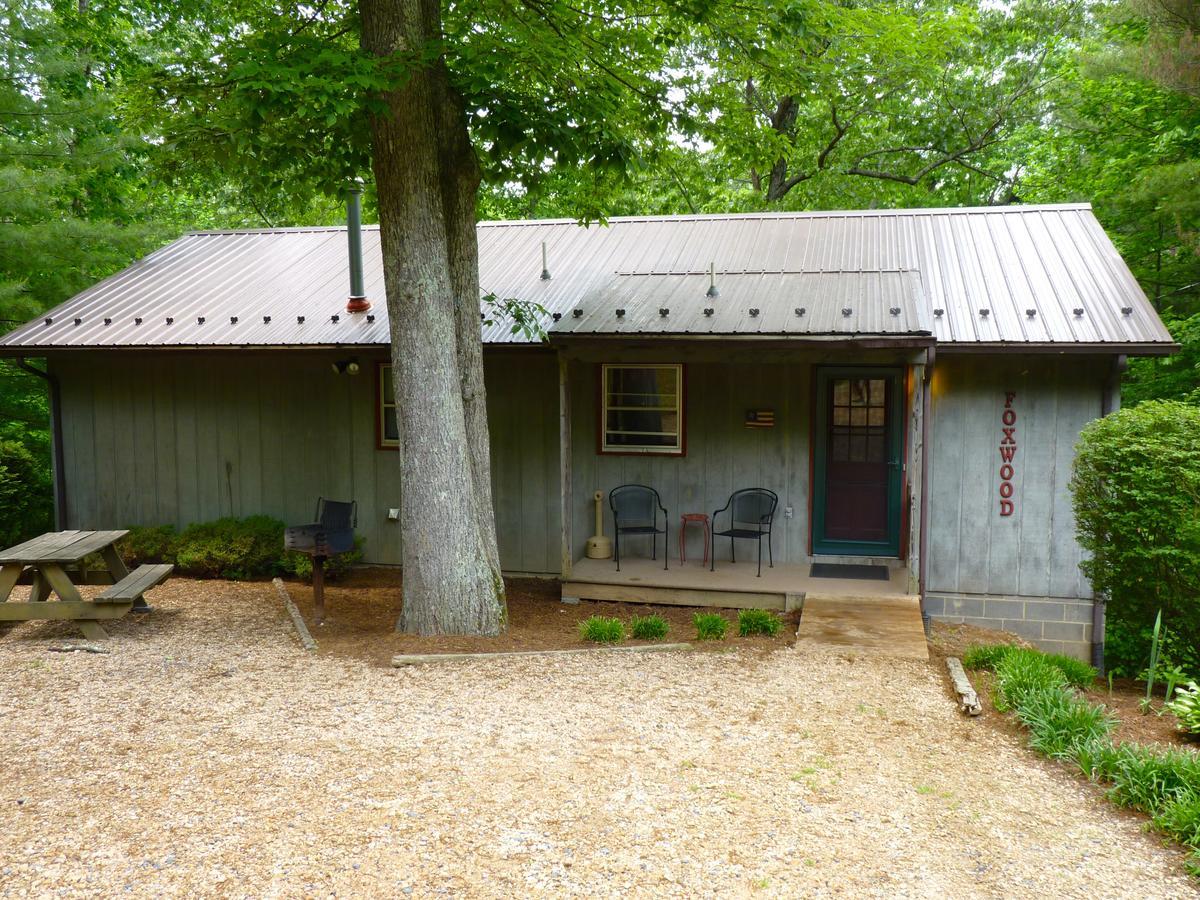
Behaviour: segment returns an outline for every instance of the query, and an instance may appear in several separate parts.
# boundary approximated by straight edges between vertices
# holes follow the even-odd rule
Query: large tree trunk
[[[389,112],[372,118],[373,164],[379,200],[380,228],[401,441],[401,524],[403,537],[404,601],[398,629],[419,634],[497,634],[503,625],[503,586],[494,559],[494,527],[488,540],[481,527],[474,464],[467,432],[458,348],[459,293],[467,286],[454,284],[443,186],[454,174],[440,158],[442,117],[438,104],[442,94],[436,63],[412,70],[401,86],[383,96]],[[414,54],[440,33],[438,5],[427,0],[361,0],[363,47],[374,55]]]
[[[467,440],[472,466],[476,514],[490,561],[499,577],[500,567],[491,486],[490,447],[482,353],[476,203],[481,178],[478,163],[470,139],[461,98],[452,90],[444,64],[439,63],[435,73],[439,90],[440,157],[443,168],[443,209],[446,222],[450,279],[456,302],[456,336]]]

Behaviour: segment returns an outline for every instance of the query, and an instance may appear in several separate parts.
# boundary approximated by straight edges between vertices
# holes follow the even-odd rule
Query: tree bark
[[[502,584],[491,487],[490,446],[482,352],[476,204],[481,175],[474,149],[471,142],[461,99],[452,89],[444,63],[439,61],[434,74],[439,91],[439,154],[443,165],[442,192],[451,285],[455,297],[456,337],[467,441],[472,467],[475,511],[490,563],[494,568],[498,583]]]
[[[399,85],[384,95],[388,113],[372,117],[373,166],[379,200],[380,230],[401,443],[401,513],[404,604],[397,629],[418,634],[498,634],[503,624],[503,586],[494,557],[494,526],[488,541],[477,506],[480,495],[467,423],[458,346],[460,308],[470,274],[462,264],[461,227],[455,212],[455,237],[452,242],[445,207],[444,185],[458,181],[453,165],[442,160],[444,118],[438,104],[444,92],[439,83],[439,61],[414,65]],[[427,0],[361,0],[363,49],[379,57],[414,58],[440,36],[440,8]],[[475,312],[476,342],[480,326]],[[473,297],[478,299],[477,272]]]

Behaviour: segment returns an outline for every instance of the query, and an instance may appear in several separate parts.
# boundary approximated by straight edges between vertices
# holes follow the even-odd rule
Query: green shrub
[[[1028,693],[1017,711],[1018,718],[1031,729],[1030,745],[1047,756],[1064,760],[1076,759],[1080,748],[1096,746],[1107,739],[1114,725],[1113,717],[1104,706],[1090,703],[1058,687]]]
[[[25,444],[16,440],[0,440],[0,547],[8,547],[53,529],[54,518],[52,482],[48,460],[38,460]]]
[[[1200,847],[1200,792],[1189,789],[1173,797],[1164,804],[1153,817],[1155,824],[1164,831],[1184,843],[1194,847]]]
[[[724,617],[716,613],[696,613],[693,618],[698,640],[721,640],[725,638],[729,623]]]
[[[1200,734],[1200,685],[1193,681],[1188,683],[1186,687],[1178,688],[1174,699],[1167,703],[1166,707],[1176,716],[1179,729],[1190,734]]]
[[[1161,809],[1170,801],[1190,793],[1200,793],[1200,757],[1189,751],[1172,748],[1162,749],[1135,744],[1123,744],[1118,746],[1110,761],[1108,770],[1102,773],[1105,779],[1113,783],[1109,796],[1119,804],[1152,813]]]
[[[1089,664],[1074,657],[1058,654],[1047,653],[1043,655],[1047,662],[1059,669],[1071,685],[1081,688],[1091,687],[1095,683],[1097,676],[1097,670]]]
[[[579,623],[578,629],[581,640],[596,643],[615,643],[621,641],[624,636],[624,627],[618,618],[593,615]]]
[[[1147,661],[1148,645],[1139,637],[1161,608],[1181,648],[1200,649],[1200,408],[1169,401],[1148,401],[1094,421],[1085,427],[1079,440],[1071,485],[1078,541],[1091,555],[1081,565],[1098,595],[1107,599],[1106,614],[1114,640],[1105,649],[1113,664],[1127,673],[1140,671]],[[1167,646],[1169,662],[1195,670],[1200,660],[1171,656]]]
[[[179,536],[174,526],[170,525],[161,526],[131,526],[128,530],[128,534],[117,543],[117,550],[129,565],[137,565],[143,563],[176,563],[176,546]]]
[[[119,542],[118,549],[129,565],[151,562],[174,563],[180,573],[197,577],[226,578],[236,580],[282,575],[311,579],[313,559],[306,554],[285,551],[283,545],[284,523],[267,515],[242,518],[229,517],[209,522],[190,525],[181,533],[169,525],[151,527],[131,526],[128,535]],[[325,578],[335,580],[347,574],[354,565],[362,560],[364,539],[356,535],[354,550],[326,559]]]
[[[1066,676],[1058,669],[1045,660],[1044,656],[1036,651],[1013,652],[1004,653],[996,664],[997,686],[995,705],[1003,711],[1017,710],[1033,695],[1047,691],[1059,691],[1067,686]]]
[[[1058,670],[1070,685],[1082,688],[1092,686],[1097,676],[1096,670],[1091,666],[1075,658],[1063,655],[1044,653],[1035,649],[1025,648],[1008,645],[975,645],[968,648],[963,655],[963,666],[969,669],[995,671],[1003,660],[1011,656],[1026,661],[1033,667],[1049,666]]]
[[[630,623],[630,632],[633,639],[646,640],[658,640],[663,638],[667,635],[669,628],[667,621],[659,615],[653,614],[645,616],[632,616]]]
[[[742,609],[738,615],[738,632],[741,637],[759,634],[770,636],[775,636],[783,625],[780,618],[770,611],[761,609]]]
[[[994,671],[998,662],[1010,648],[1008,645],[998,644],[994,645],[973,645],[967,648],[961,660],[966,669]]]
[[[353,550],[327,558],[323,567],[326,580],[336,580],[346,576],[354,566],[362,561],[365,539],[360,535],[355,535]],[[281,567],[285,573],[293,575],[301,579],[311,581],[314,560],[309,555],[293,551],[284,551]]]

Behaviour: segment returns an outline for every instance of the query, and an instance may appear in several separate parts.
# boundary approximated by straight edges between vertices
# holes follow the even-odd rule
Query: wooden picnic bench
[[[149,611],[142,594],[166,580],[174,569],[170,564],[144,564],[130,572],[113,545],[128,533],[124,530],[102,531],[64,531],[47,533],[0,552],[0,623],[36,620],[73,620],[87,639],[100,640],[109,637],[99,622],[119,618],[131,611]],[[91,600],[85,600],[71,579],[67,567],[97,553],[101,554],[113,584]],[[34,570],[30,600],[25,602],[10,601],[9,596],[27,568]],[[51,591],[60,598],[50,602]]]

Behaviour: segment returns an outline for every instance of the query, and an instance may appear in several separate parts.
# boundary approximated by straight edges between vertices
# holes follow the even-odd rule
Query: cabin
[[[618,218],[589,226],[570,221],[484,222],[478,226],[482,293],[537,303],[546,339],[531,339],[500,318],[481,313],[498,539],[505,572],[558,577],[564,597],[784,608],[808,591],[916,596],[926,617],[1013,630],[1045,648],[1086,658],[1102,633],[1102,610],[1080,572],[1068,485],[1076,439],[1084,424],[1117,408],[1128,356],[1171,353],[1173,341],[1087,205]],[[263,513],[291,522],[307,521],[317,496],[356,500],[368,563],[399,564],[402,538],[396,516],[402,497],[386,303],[377,228],[359,228],[352,214],[349,226],[190,233],[0,339],[0,354],[45,360],[53,401],[57,516],[62,529],[194,522]],[[630,483],[657,490],[669,529],[655,541],[626,534],[620,563],[587,555],[599,502],[605,536],[613,536],[609,492]],[[707,539],[704,520],[743,488],[765,488],[777,497],[760,574],[755,542]],[[346,287],[360,273],[349,310]]]

